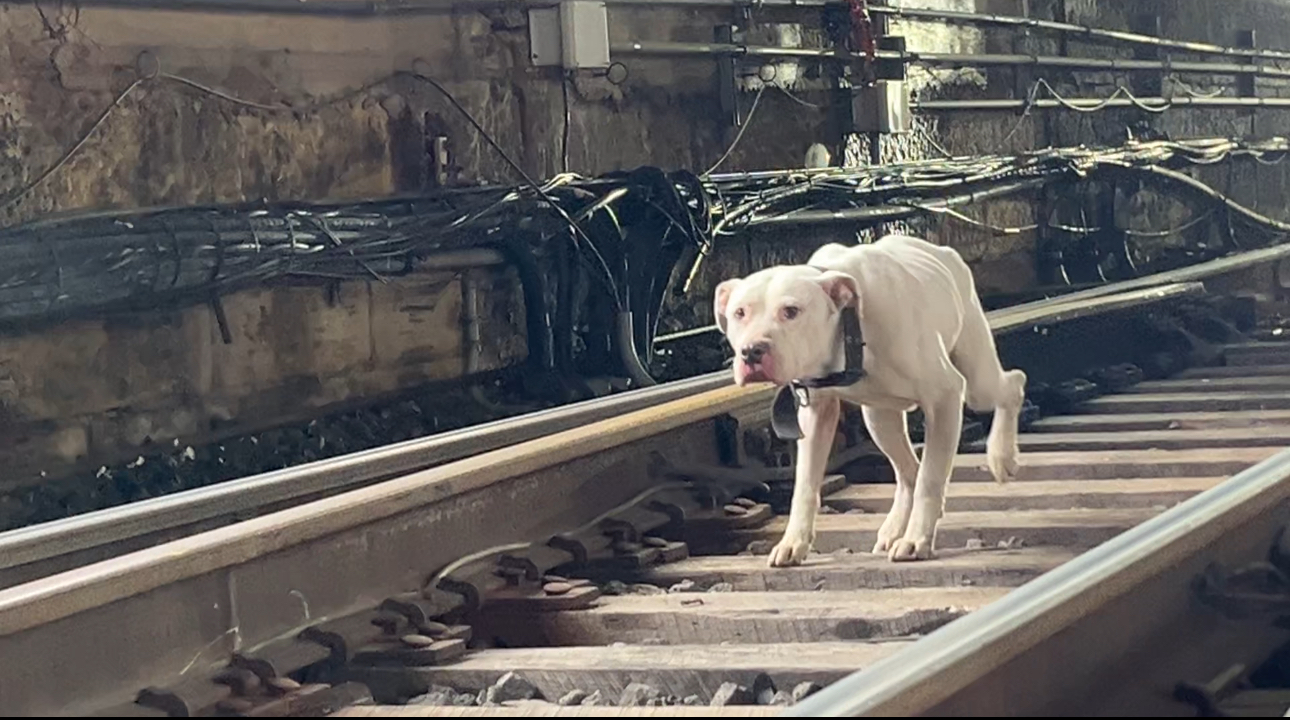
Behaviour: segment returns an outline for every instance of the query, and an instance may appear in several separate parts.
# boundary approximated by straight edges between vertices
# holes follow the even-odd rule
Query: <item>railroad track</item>
[[[213,530],[171,522],[174,538],[150,548],[147,534],[101,519],[108,532],[73,543],[64,535],[46,535],[95,558],[52,552],[27,564],[31,579],[0,591],[0,672],[5,710],[18,715],[178,716],[189,715],[767,715],[785,712],[814,715],[918,713],[970,707],[969,715],[1189,710],[1171,696],[1179,681],[1193,682],[1215,704],[1290,635],[1267,621],[1223,619],[1250,596],[1234,592],[1231,573],[1267,556],[1285,512],[1290,461],[1277,455],[1290,435],[1290,345],[1238,337],[1197,281],[1263,265],[1285,254],[1262,251],[1202,268],[990,313],[1005,354],[1026,360],[1044,416],[1024,434],[1022,480],[1003,488],[989,482],[971,430],[957,462],[934,562],[895,564],[866,553],[891,497],[882,466],[852,422],[840,434],[814,555],[804,567],[771,570],[761,555],[782,531],[787,451],[764,431],[770,391],[719,387],[633,410],[381,481],[337,482],[338,495],[283,494],[273,511],[237,523],[217,514]],[[1136,670],[1116,683],[1098,670],[1114,649]],[[524,705],[465,707],[466,697]],[[1276,592],[1258,588],[1256,599],[1275,606]],[[1222,363],[1221,367],[1181,369],[1200,360]],[[1060,672],[1053,657],[1087,672]],[[1001,707],[997,688],[1013,692]]]
[[[1078,414],[1046,418],[1031,425],[1020,441],[1027,460],[1017,483],[1003,486],[991,482],[980,446],[958,456],[939,538],[939,560],[898,565],[866,552],[892,500],[887,484],[837,484],[822,502],[832,511],[819,520],[815,556],[800,568],[769,569],[763,556],[783,531],[783,515],[717,533],[705,528],[680,533],[694,556],[630,571],[587,569],[545,579],[556,594],[571,588],[599,588],[564,610],[552,594],[551,607],[497,608],[474,626],[479,636],[510,647],[475,651],[459,661],[417,670],[370,668],[354,675],[387,702],[411,700],[405,707],[357,707],[337,712],[338,717],[397,716],[486,717],[517,714],[515,708],[442,708],[463,700],[460,689],[517,700],[531,691],[546,699],[512,704],[533,715],[601,715],[607,710],[559,707],[558,702],[588,697],[636,704],[729,701],[731,705],[694,712],[673,707],[616,712],[637,715],[751,716],[780,714],[784,706],[844,677],[909,649],[914,639],[1008,596],[1013,590],[1198,495],[1290,447],[1290,343],[1227,346],[1224,367],[1194,368],[1170,379],[1141,382],[1120,392],[1081,404]],[[1224,667],[1270,655],[1290,633],[1255,624],[1229,629],[1208,649]],[[970,715],[1018,715],[1015,700],[984,695]],[[1243,705],[1255,715],[1280,716],[1290,707],[1290,692]],[[1166,690],[1181,682],[1203,687],[1211,677],[1167,677]],[[1086,704],[1081,707],[1123,712],[1127,706]],[[1194,715],[1196,706],[1178,701],[1177,710]],[[1160,711],[1159,705],[1134,707],[1143,713]]]

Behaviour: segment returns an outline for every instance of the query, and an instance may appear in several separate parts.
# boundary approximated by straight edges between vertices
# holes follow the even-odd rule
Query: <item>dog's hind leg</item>
[[[965,404],[975,412],[994,412],[987,441],[987,464],[996,482],[1004,483],[1015,479],[1019,469],[1018,425],[1023,404],[1027,377],[1022,370],[1003,370],[991,329],[979,301],[974,292],[965,305],[962,330],[950,355],[953,363],[966,379]]]
[[[1019,469],[1018,427],[1027,378],[1024,372],[1019,370],[1004,371],[999,361],[993,337],[983,312],[978,305],[967,308],[963,329],[950,358],[966,380],[965,402],[974,412],[994,412],[987,441],[987,464],[995,481],[1002,483],[1015,479]]]
[[[919,464],[910,440],[905,411],[862,406],[863,417],[871,439],[880,451],[886,456],[894,471],[896,483],[892,507],[879,530],[872,552],[885,554],[904,534],[909,522]]]
[[[925,439],[922,459],[917,474],[908,526],[903,536],[890,548],[889,559],[896,561],[927,559],[933,557],[937,525],[944,512],[945,497],[962,430],[965,381],[961,374],[954,368],[942,346],[943,360],[941,364],[943,379],[920,402],[925,418]]]
[[[993,335],[975,287],[975,282],[971,269],[954,249],[943,247],[932,248],[949,271],[961,300],[962,310],[961,329],[950,350],[950,359],[966,381],[965,401],[969,408],[978,412],[995,412],[987,440],[987,465],[997,482],[1015,480],[1019,468],[1018,427],[1027,379],[1025,373],[1019,370],[1003,371]]]

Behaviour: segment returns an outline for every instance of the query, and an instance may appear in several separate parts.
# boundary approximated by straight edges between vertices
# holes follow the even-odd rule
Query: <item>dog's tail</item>
[[[1025,389],[1027,378],[1022,370],[1011,370],[1003,373],[1003,386],[1001,395],[996,406],[987,441],[987,465],[996,482],[1005,483],[1016,479],[1020,466],[1018,440],[1020,414],[1024,405]]]

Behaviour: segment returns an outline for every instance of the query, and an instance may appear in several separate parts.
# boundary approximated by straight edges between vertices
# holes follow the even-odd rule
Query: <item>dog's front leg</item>
[[[891,546],[889,559],[895,561],[928,559],[933,556],[937,524],[944,511],[945,495],[961,434],[963,419],[963,391],[960,379],[959,390],[941,393],[923,407],[925,424],[923,456],[918,471],[909,523],[902,538]]]
[[[821,489],[830,452],[833,446],[840,413],[840,400],[830,397],[812,397],[810,404],[798,410],[798,420],[804,436],[798,442],[794,489],[788,522],[783,538],[771,551],[769,561],[770,567],[782,567],[800,564],[808,556],[814,537],[814,528],[820,502]]]

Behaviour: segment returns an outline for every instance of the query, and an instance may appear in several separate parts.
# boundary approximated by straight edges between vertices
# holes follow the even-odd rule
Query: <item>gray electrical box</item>
[[[558,66],[568,69],[604,69],[610,65],[607,13],[606,3],[599,0],[564,0],[556,7],[536,8],[529,11],[530,58],[534,66]]]
[[[878,80],[873,86],[851,88],[851,131],[859,133],[885,133],[896,134],[909,132],[912,128],[912,121],[909,96],[905,82],[897,80]]]

